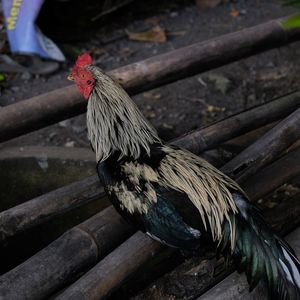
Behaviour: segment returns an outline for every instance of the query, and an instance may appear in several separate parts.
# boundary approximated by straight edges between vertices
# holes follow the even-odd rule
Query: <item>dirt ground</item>
[[[96,63],[105,70],[109,70],[162,53],[254,25],[276,18],[285,16],[295,11],[293,8],[282,6],[279,1],[272,0],[240,1],[234,4],[227,2],[210,9],[202,9],[196,6],[194,1],[148,1],[135,1],[110,17],[105,24],[98,25],[89,33],[90,39],[83,42],[72,42],[71,46],[79,52],[88,51],[94,53]],[[198,128],[231,114],[299,88],[300,83],[298,79],[300,54],[299,43],[295,43],[286,47],[279,48],[226,66],[137,95],[134,99],[143,112],[157,129],[163,138],[170,139],[193,129]],[[58,72],[49,76],[35,76],[28,73],[18,74],[3,84],[1,88],[0,106],[8,105],[70,84],[65,78],[73,63],[73,59],[69,59]],[[87,147],[85,116],[81,115],[0,145],[0,147],[28,145],[62,145],[68,147]],[[167,41],[163,43],[151,42],[142,42],[129,40],[124,30],[137,33],[157,25],[166,30]]]

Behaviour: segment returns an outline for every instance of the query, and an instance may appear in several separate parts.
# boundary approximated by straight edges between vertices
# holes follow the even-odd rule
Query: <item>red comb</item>
[[[92,60],[91,56],[87,53],[83,53],[82,55],[79,55],[76,61],[76,66],[81,68],[92,64]]]

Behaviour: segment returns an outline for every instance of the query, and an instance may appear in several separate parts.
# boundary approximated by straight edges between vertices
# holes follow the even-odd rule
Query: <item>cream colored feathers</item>
[[[234,247],[235,235],[235,227],[229,215],[229,212],[238,213],[237,208],[231,194],[230,190],[237,190],[242,192],[238,185],[232,180],[223,174],[206,161],[195,155],[183,149],[173,149],[164,145],[163,150],[168,154],[162,161],[158,171],[161,185],[186,193],[189,198],[198,210],[202,219],[203,224],[207,229],[207,222],[209,224],[213,240],[221,241],[222,235],[222,226],[225,219],[229,222],[231,230],[231,246]]]
[[[88,102],[87,113],[87,117],[88,137],[96,154],[96,158],[97,162],[105,160],[114,150],[119,150],[122,156],[130,155],[137,159],[144,148],[148,154],[150,150],[149,145],[155,142],[161,142],[154,128],[148,123],[134,103],[122,87],[121,87],[98,68],[90,65],[88,68],[93,72],[96,83]]]

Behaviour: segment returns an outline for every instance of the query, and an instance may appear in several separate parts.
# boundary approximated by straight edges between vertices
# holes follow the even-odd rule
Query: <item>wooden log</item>
[[[284,150],[290,146],[300,138],[300,107],[296,111],[283,120],[268,132],[260,139],[247,148],[248,149],[230,161],[223,170],[225,173],[241,182],[253,174],[264,165],[270,162]],[[260,149],[260,151],[255,151],[255,149]],[[253,153],[257,153],[254,157]]]
[[[42,223],[55,216],[60,215],[77,207],[99,198],[105,196],[103,188],[100,187],[97,175],[91,177],[43,195],[26,202],[0,213],[0,242],[20,232]],[[298,104],[300,100],[300,91],[297,95],[291,94],[232,116],[191,133],[191,135],[186,135],[173,141],[173,145],[184,146],[191,151],[198,154],[217,144],[225,141],[230,138],[236,137],[238,134],[246,132],[253,127],[264,125],[275,120],[282,118],[292,111]],[[216,160],[221,154],[219,152],[214,155],[206,158]],[[248,120],[253,120],[256,126],[250,121]],[[209,141],[214,139],[217,141]]]
[[[81,270],[84,266],[89,267],[85,263],[87,257],[78,257],[74,254],[74,260],[68,259],[72,256],[72,252],[80,252],[82,244],[78,241],[80,237],[76,237],[78,245],[74,248],[72,228],[71,230],[19,266],[0,277],[0,295],[6,295],[7,299],[21,299],[17,297],[24,299],[40,299],[48,295],[54,290],[60,287]],[[111,207],[76,227],[82,234],[85,241],[88,235],[91,241],[91,244],[96,243],[98,252],[98,258],[102,257],[106,255],[123,240],[131,234],[132,230]],[[135,260],[135,255],[139,255],[140,247],[138,242],[132,246],[132,257],[133,261],[131,270],[139,267],[138,261],[144,262],[144,260]],[[127,272],[123,270],[120,277],[120,273],[114,275],[112,272],[111,276],[117,276],[116,282],[120,284],[123,279],[131,274],[131,271]],[[71,246],[68,250],[58,245],[66,245],[66,238]],[[95,262],[95,255],[94,250],[90,253],[92,258],[89,263]],[[51,279],[59,273],[59,281]],[[62,257],[56,262],[56,256]],[[150,253],[152,248],[147,243]],[[145,252],[141,257],[148,257]],[[66,290],[66,294],[70,292],[71,288]],[[146,252],[146,245],[142,250]],[[68,257],[65,257],[65,253],[68,253]],[[26,286],[26,292],[22,291]],[[81,267],[74,267],[74,264]],[[107,213],[108,209],[112,211]],[[263,189],[267,184],[262,186]]]
[[[256,174],[247,179],[247,180],[243,185],[244,190],[251,195],[251,199],[256,200],[262,198],[263,194],[261,193],[261,189],[260,185],[265,184],[264,182],[267,181],[268,185],[264,189],[264,193],[270,193],[276,189],[282,182],[289,182],[293,178],[300,174],[300,146],[286,155],[283,156],[275,162],[267,166],[262,170]],[[280,173],[276,173],[279,169]]]
[[[229,276],[221,282],[200,297],[196,300],[222,300],[239,299],[241,300],[267,299],[267,295],[265,290],[259,287],[255,289],[252,293],[249,293],[249,286],[245,275],[235,272]],[[287,240],[293,248],[297,256],[300,257],[300,227],[287,236]]]
[[[30,280],[32,285],[36,286],[33,293],[37,297],[42,294],[43,295],[53,289],[53,285],[56,282],[48,279],[53,273],[38,267],[40,266],[32,262],[39,261],[39,256],[48,256],[44,254],[48,252],[49,262],[54,268],[65,269],[68,271],[62,271],[65,276],[61,276],[61,284],[70,277],[70,271],[68,261],[66,261],[66,265],[57,265],[51,259],[51,244],[50,247],[50,251],[47,247],[33,257],[32,260],[29,260],[2,276],[2,287],[0,283],[0,295],[2,288],[2,292],[7,294],[10,292],[20,295],[24,294],[18,289],[18,285],[21,289],[22,285],[17,284],[26,280]],[[124,228],[128,236],[130,229],[127,225],[123,224],[121,218],[115,213],[115,219],[110,219],[104,224],[116,222],[116,223],[121,222],[121,224],[115,224],[110,228],[116,230],[112,235],[110,231],[105,231],[106,233],[110,232],[109,239],[113,239],[114,241],[120,241],[124,235]],[[90,234],[90,238],[95,241],[95,235],[100,239],[100,245],[111,249],[112,245],[104,243],[102,245],[101,242],[105,241],[102,230],[103,225],[99,226],[101,227],[95,226],[94,231],[87,225],[83,231],[87,234]],[[253,155],[255,156],[256,151],[262,151],[258,148],[253,148]],[[41,289],[40,281],[47,282]],[[9,288],[11,282],[15,284],[14,288]],[[26,274],[37,274],[34,278]],[[269,151],[272,152],[273,148],[268,147]],[[101,234],[97,234],[99,228],[101,230]],[[101,254],[105,255],[108,252],[103,251]],[[114,239],[116,234],[119,238]],[[103,249],[99,246],[100,252]],[[99,218],[99,222],[101,223],[101,218]],[[129,272],[125,275],[128,276]],[[276,141],[280,143],[280,140]],[[80,266],[80,261],[78,263]],[[39,268],[38,270],[34,269]],[[120,230],[116,228],[120,228]]]
[[[300,193],[298,192],[290,198],[285,199],[285,201],[281,201],[274,207],[270,209],[264,211],[264,215],[268,223],[272,226],[273,230],[283,236],[287,234],[299,226],[300,220],[299,222],[300,208]],[[299,176],[299,172],[298,174],[297,176]]]
[[[236,114],[231,117],[215,123],[199,130],[193,131],[173,141],[179,146],[192,150],[197,149],[201,154],[201,151],[210,149],[223,142],[230,139],[265,125],[266,124],[279,120],[285,114],[286,116],[291,113],[299,107],[300,99],[300,92],[295,92],[266,103],[247,110],[241,113]],[[287,115],[286,112],[288,107],[289,108]]]
[[[96,242],[98,249],[98,258],[106,256],[109,252],[121,243],[136,231],[136,230],[129,225],[116,211],[111,205],[109,207],[92,217],[76,226],[76,227],[89,234],[92,239]]]
[[[120,248],[110,253],[107,260],[100,262],[81,278],[64,291],[61,295],[57,297],[57,300],[86,299],[92,300],[95,299],[101,299],[105,297],[115,289],[128,277],[132,274],[132,270],[136,270],[141,267],[141,261],[135,260],[135,256],[140,254],[141,250],[144,256],[147,249],[143,248],[140,250],[139,246],[140,244],[139,239],[143,244],[144,238],[138,236],[139,232],[134,235],[135,239],[135,243],[130,243],[127,241],[122,245],[126,250],[124,253],[124,257],[125,263],[130,265],[130,268],[120,270],[116,267],[124,263],[122,254]],[[263,194],[266,189],[267,191],[268,182],[264,181],[264,183],[260,185],[260,193]],[[157,243],[155,240],[149,243],[149,256],[151,251],[152,247],[156,247]],[[101,275],[103,269],[110,275],[106,277]],[[273,174],[268,174],[268,180],[274,173],[274,168],[271,170]],[[281,169],[276,169],[275,172],[281,172]],[[279,185],[283,184],[284,182],[277,181]],[[253,155],[258,149],[255,147]],[[128,253],[132,253],[130,257],[127,256]],[[268,151],[272,151],[270,147]],[[154,248],[158,251],[160,249]],[[142,263],[145,263],[144,259]],[[98,288],[100,286],[103,288]]]
[[[243,150],[248,147],[255,142],[260,138],[267,132],[276,125],[279,121],[275,121],[265,125],[261,127],[250,131],[238,137],[229,140],[224,143],[218,147],[229,151],[237,154],[241,152]]]
[[[254,55],[273,48],[280,47],[300,39],[300,30],[284,30],[281,24],[286,18],[271,21],[232,33],[226,34],[210,40],[198,43],[147,59],[118,69],[111,72],[112,76],[123,85],[125,86],[129,93],[136,93],[162,85],[222,66],[235,61]]]
[[[43,299],[62,286],[79,274],[85,271],[100,259],[106,255],[122,241],[129,237],[133,233],[133,229],[122,219],[112,207],[110,207],[68,231],[45,248],[12,270],[0,277],[0,299],[28,300],[37,299]]]
[[[229,140],[219,145],[215,149],[207,150],[203,151],[205,152],[191,151],[200,156],[206,160],[213,163],[215,167],[219,168],[232,159],[246,148],[252,144],[264,134],[273,127],[274,127],[277,122],[273,122],[266,125]]]
[[[12,299],[16,300],[20,299],[41,299],[50,294],[58,287],[65,283],[60,278],[71,277],[78,273],[82,272],[96,263],[98,259],[98,251],[96,243],[91,239],[89,235],[78,228],[74,228],[67,232],[58,239],[49,245],[46,249],[39,252],[39,254],[34,256],[28,260],[26,265],[20,265],[14,269],[14,273],[7,273],[4,277],[0,277],[0,299]],[[50,276],[40,276],[45,269]],[[64,268],[57,268],[57,264],[67,266]],[[39,289],[36,284],[37,280],[39,283]],[[23,280],[26,276],[29,280]],[[35,273],[30,273],[34,270]]]
[[[99,181],[98,176],[92,176],[82,180],[78,181],[66,186],[40,196],[4,211],[0,212],[0,242],[2,242],[8,238],[16,234],[43,223],[52,218],[83,205],[103,197],[105,196],[104,190]]]
[[[97,264],[98,265],[82,276],[78,283],[71,289],[67,289],[66,293],[63,293],[55,298],[56,300],[61,299],[79,299],[84,300],[103,299],[116,287],[124,280],[128,277],[128,274],[133,274],[137,269],[161,250],[163,246],[158,242],[154,241],[149,237],[141,232],[138,232],[131,237]],[[139,248],[137,252],[132,252],[135,248]]]
[[[281,20],[274,20],[266,23],[199,43],[182,48],[113,70],[108,73],[121,83],[126,90],[132,95],[145,90],[149,89],[209,70],[258,53],[293,42],[299,39],[300,35],[300,30],[285,30],[281,24]],[[86,108],[86,103],[79,94],[74,86],[68,86],[49,93],[45,94],[11,105],[2,108],[0,112],[0,142],[10,139],[55,123],[64,119],[72,117],[84,112]]]

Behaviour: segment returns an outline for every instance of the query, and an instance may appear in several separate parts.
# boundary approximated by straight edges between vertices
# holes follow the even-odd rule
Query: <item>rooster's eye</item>
[[[80,75],[82,79],[85,79],[85,75],[86,74],[82,73]]]

